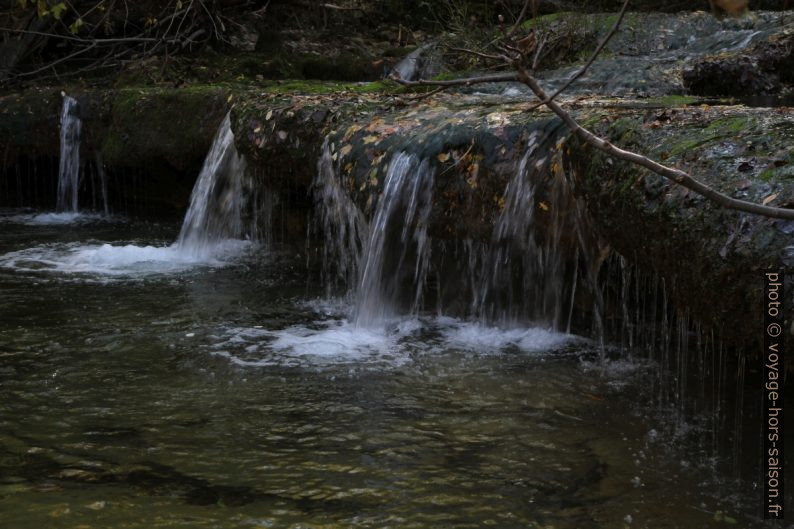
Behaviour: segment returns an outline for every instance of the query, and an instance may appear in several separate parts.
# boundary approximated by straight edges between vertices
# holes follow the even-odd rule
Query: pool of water
[[[521,528],[726,527],[734,517],[747,528],[754,510],[738,507],[737,498],[694,464],[699,454],[667,448],[655,416],[642,406],[644,365],[621,362],[602,362],[588,340],[537,328],[501,329],[434,315],[396,319],[368,329],[350,323],[350,302],[320,298],[321,287],[307,285],[304,258],[240,241],[229,243],[216,254],[180,259],[171,245],[180,227],[97,218],[67,223],[5,210],[0,233],[0,526],[12,528],[292,527]]]

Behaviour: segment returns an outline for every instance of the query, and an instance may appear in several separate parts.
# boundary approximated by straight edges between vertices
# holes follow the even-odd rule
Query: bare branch
[[[402,86],[441,86],[445,87],[460,86],[466,86],[474,84],[479,84],[493,82],[500,82],[521,81],[516,73],[501,73],[493,75],[449,80],[426,80],[422,79],[415,81],[410,81],[399,78],[395,74],[390,78]]]
[[[484,53],[473,50],[462,48],[457,48],[451,47],[450,50],[473,55],[481,58],[493,60],[498,60],[502,61],[506,59],[504,56],[489,54]]]
[[[526,15],[531,0],[525,0],[522,10],[519,15],[516,19],[514,24],[506,36],[509,37],[513,35],[517,30]]]
[[[35,70],[16,74],[16,77],[22,77],[34,75],[44,71],[53,67],[61,63],[87,52],[96,47],[96,43],[92,43],[88,46],[80,49],[70,54],[59,59],[49,63]]]
[[[621,24],[626,12],[630,0],[625,0],[617,19],[608,33],[602,40],[597,47],[586,64],[573,75],[562,87],[557,90],[549,97],[548,101],[541,101],[529,109],[531,110],[544,105],[553,100],[569,87],[586,72],[618,29]]]
[[[409,96],[403,96],[402,100],[411,101],[416,101],[428,98],[433,96],[449,88],[450,87],[444,86],[440,86],[432,90],[422,94],[413,95]]]
[[[769,217],[790,220],[794,220],[794,209],[790,209],[771,207],[733,198],[718,191],[695,179],[684,171],[663,165],[645,156],[619,148],[610,142],[596,135],[579,125],[571,116],[546,94],[538,83],[522,65],[517,64],[520,80],[530,88],[533,92],[546,106],[566,123],[573,133],[587,143],[615,158],[621,159],[646,168],[689,189],[726,208]]]

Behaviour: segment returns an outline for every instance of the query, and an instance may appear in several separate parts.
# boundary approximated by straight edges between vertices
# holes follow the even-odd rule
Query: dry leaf
[[[375,143],[379,140],[378,136],[371,135],[373,136],[368,136],[363,139],[364,144],[370,144]]]
[[[273,114],[273,110],[269,110],[266,115],[265,119],[268,120],[270,120],[271,119]]]
[[[437,158],[439,162],[444,163],[448,161],[450,157],[451,156],[447,153],[441,153],[437,155]]]
[[[352,145],[345,145],[340,151],[341,155],[344,156],[345,156],[350,153],[352,149]]]
[[[763,199],[762,205],[766,205],[768,204],[776,198],[778,197],[778,193],[776,193],[771,195],[770,195]]]
[[[549,205],[546,203],[541,201],[538,205],[539,205],[540,209],[541,209],[544,211],[548,211],[549,209]]]

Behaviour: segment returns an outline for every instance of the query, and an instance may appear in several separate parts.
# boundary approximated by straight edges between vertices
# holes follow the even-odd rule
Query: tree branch
[[[560,88],[553,93],[547,100],[543,100],[537,103],[532,107],[529,110],[542,106],[553,100],[568,88],[587,71],[612,37],[616,33],[624,18],[629,2],[629,0],[625,0],[620,12],[618,18],[608,33],[601,41],[585,65],[580,69]]]
[[[526,13],[530,4],[530,0],[525,0],[522,10],[519,15],[516,19],[514,24],[506,36],[509,37],[513,35],[517,30],[526,15]]]
[[[554,101],[550,99],[537,82],[521,64],[517,65],[520,80],[530,88],[537,97],[569,127],[574,134],[587,143],[615,158],[621,159],[646,168],[689,189],[726,208],[769,217],[790,220],[794,220],[794,209],[790,209],[771,207],[733,198],[718,191],[695,179],[684,171],[666,166],[639,154],[621,149],[605,139],[599,137],[581,126],[563,109]]]
[[[422,79],[415,81],[410,81],[399,78],[395,74],[390,78],[401,85],[410,87],[417,86],[440,86],[444,87],[463,86],[493,82],[501,82],[520,81],[517,73],[502,73],[492,75],[458,79],[448,80],[428,80]]]

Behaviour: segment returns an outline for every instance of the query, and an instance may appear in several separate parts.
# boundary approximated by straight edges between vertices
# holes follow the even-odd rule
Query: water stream
[[[56,212],[78,214],[78,196],[80,173],[80,156],[81,122],[79,115],[79,106],[76,100],[64,94],[60,123],[60,158]]]
[[[30,246],[0,255],[0,267],[20,271],[43,273],[75,274],[87,280],[108,280],[114,277],[135,277],[142,274],[167,274],[203,266],[215,267],[224,266],[252,249],[257,230],[258,217],[246,215],[252,207],[246,176],[245,163],[236,151],[228,114],[220,126],[194,187],[190,205],[175,243],[142,244],[135,239],[119,244],[115,241],[100,243],[82,240],[69,242],[55,241],[48,244]],[[56,214],[17,215],[5,215],[3,220],[33,225],[56,225],[78,221],[85,223],[98,222],[112,224],[119,220],[95,215],[82,215],[77,219]]]

